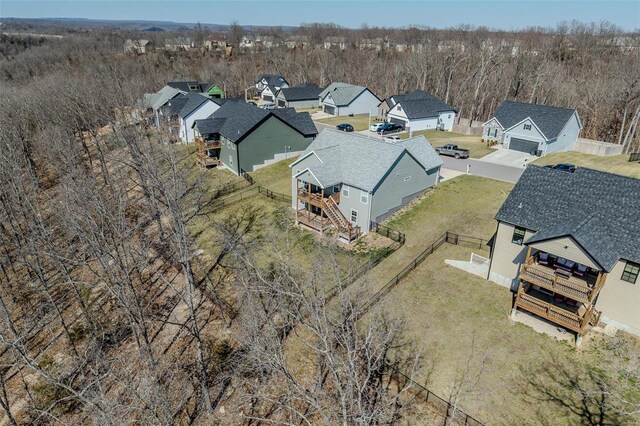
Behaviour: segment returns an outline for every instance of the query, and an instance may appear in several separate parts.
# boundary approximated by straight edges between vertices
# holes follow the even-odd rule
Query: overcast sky
[[[0,0],[0,16],[31,18],[54,17],[130,20],[144,20],[227,24],[234,20],[244,25],[279,25],[296,26],[302,23],[317,22],[331,22],[355,29],[365,23],[371,26],[399,27],[413,25],[441,28],[465,24],[510,30],[531,26],[553,26],[562,21],[578,20],[584,22],[608,21],[627,30],[640,29],[640,0],[624,1],[541,1],[531,0],[485,1],[474,0],[458,1],[433,1],[355,0],[343,1],[305,0],[221,1],[215,0],[199,1],[115,0],[79,0],[71,1],[49,0]]]

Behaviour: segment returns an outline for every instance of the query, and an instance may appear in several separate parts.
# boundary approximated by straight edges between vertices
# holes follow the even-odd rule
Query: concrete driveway
[[[502,165],[521,168],[523,169],[537,158],[536,156],[521,152],[502,148],[498,148],[493,152],[479,159],[479,161],[487,162]]]
[[[454,159],[456,158],[440,155],[441,158],[444,162],[442,168],[465,173],[467,172],[467,166],[469,166],[469,174],[508,182],[512,183],[516,183],[524,171],[524,168],[510,166],[473,159]]]

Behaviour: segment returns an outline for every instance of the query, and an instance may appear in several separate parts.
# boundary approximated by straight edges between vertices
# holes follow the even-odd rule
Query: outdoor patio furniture
[[[541,265],[548,265],[549,263],[549,254],[545,252],[540,252],[538,256],[538,263]]]
[[[569,306],[575,307],[577,303],[575,300],[567,298],[566,300],[566,304]]]
[[[565,264],[565,267],[567,271],[572,271],[576,264],[574,261],[568,260],[567,260]]]
[[[575,264],[575,262],[566,259],[561,257],[559,257],[554,263],[554,267],[562,269],[567,271],[571,271],[571,270]]]
[[[576,264],[576,266],[573,271],[575,274],[581,276],[581,277],[584,276],[587,270],[587,266],[580,264]]]
[[[571,277],[571,272],[567,270],[560,268],[558,269],[556,269],[555,274],[563,278],[568,279]]]
[[[561,303],[565,301],[565,297],[557,293],[555,293],[553,297],[554,302],[556,302]]]

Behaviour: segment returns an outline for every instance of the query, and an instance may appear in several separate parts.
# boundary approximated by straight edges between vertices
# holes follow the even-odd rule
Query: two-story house
[[[371,222],[380,222],[429,188],[437,184],[442,161],[427,140],[422,136],[391,143],[361,135],[325,129],[295,162],[290,165],[292,172],[292,206],[296,213],[296,222],[322,233],[333,227],[337,229],[339,238],[349,242],[370,231]]]
[[[524,310],[576,333],[578,343],[589,325],[594,325],[601,321],[640,335],[640,189],[640,180],[586,168],[578,168],[574,173],[548,168],[530,166],[525,171],[496,215],[498,225],[493,244],[488,279],[514,290],[513,315],[519,310]]]
[[[283,76],[279,75],[263,74],[256,80],[255,85],[255,90],[259,95],[262,100],[270,102],[274,102],[276,94],[280,89],[284,88],[289,87],[289,83],[287,81]]]
[[[200,93],[194,93],[190,92],[186,94],[181,94],[169,100],[168,105],[175,118],[170,119],[172,131],[183,143],[190,143],[194,142],[194,138],[193,125],[196,120],[206,118],[216,111],[225,100],[217,98],[210,98]]]
[[[283,108],[271,110],[264,110],[238,99],[229,99],[214,113],[205,119],[195,121],[193,125],[197,139],[202,139],[204,143],[199,145],[198,152],[206,152],[207,156],[214,160],[207,160],[205,165],[215,165],[222,164],[234,173],[239,175],[245,172],[250,172],[268,164],[298,155],[307,148],[317,135],[317,130],[308,112],[298,113],[292,108]]]
[[[576,109],[554,107],[550,106],[509,101],[504,101],[491,119],[484,123],[483,140],[496,141],[502,144],[504,148],[529,153],[533,155],[543,156],[550,153],[568,151],[572,149],[577,139],[582,126]]]

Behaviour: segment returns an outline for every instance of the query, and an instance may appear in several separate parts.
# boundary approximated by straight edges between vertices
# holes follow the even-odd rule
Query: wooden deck
[[[311,213],[305,209],[299,209],[296,213],[296,221],[319,232],[323,233],[327,230],[332,227],[332,223],[328,219],[316,214]]]
[[[553,296],[544,293],[533,288],[532,284],[520,285],[516,298],[515,306],[525,310],[579,334],[583,333],[589,323],[593,324],[597,324],[600,314],[591,304],[583,304],[578,302],[575,306],[569,305],[565,302],[554,300]]]
[[[573,276],[567,277],[560,274],[550,267],[536,264],[527,265],[523,264],[521,268],[520,279],[539,286],[577,301],[587,303],[592,302],[599,289],[595,287],[596,277],[584,279]]]

